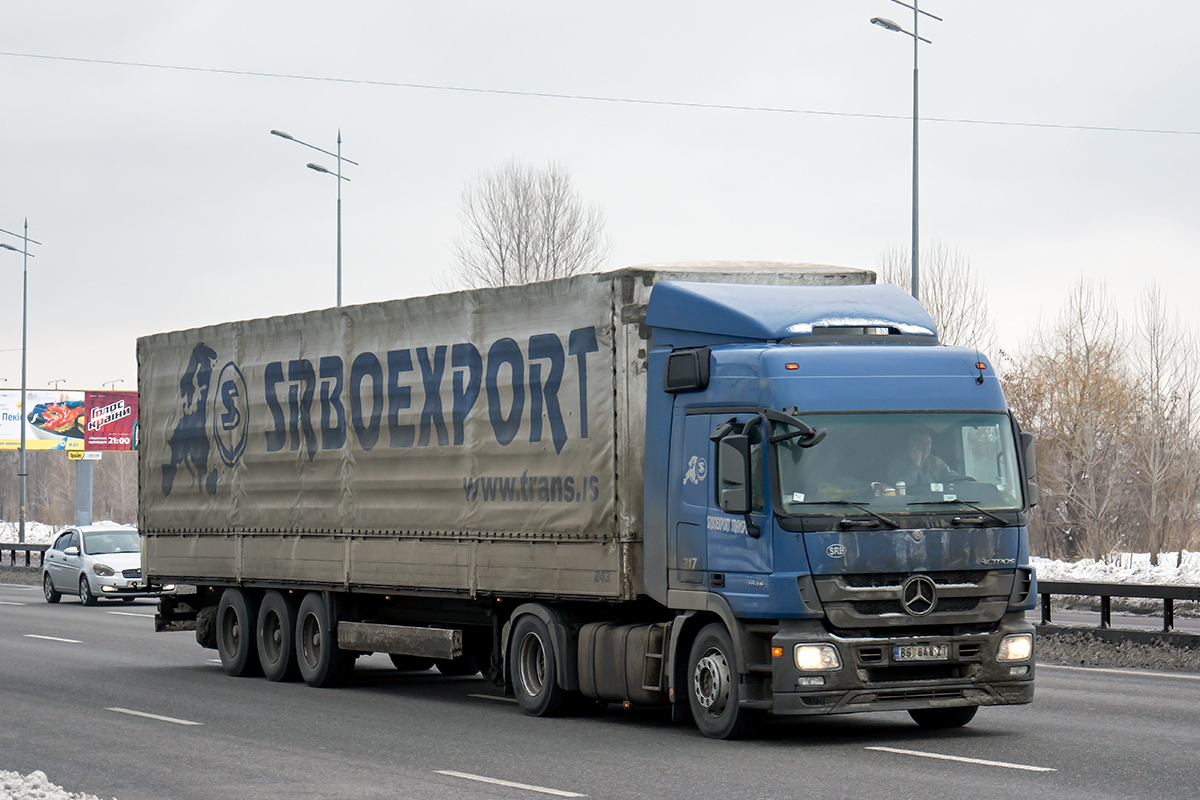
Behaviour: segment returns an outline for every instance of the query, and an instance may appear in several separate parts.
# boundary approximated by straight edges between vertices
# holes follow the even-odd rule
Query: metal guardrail
[[[50,545],[46,544],[14,543],[10,542],[0,542],[0,563],[3,563],[3,554],[7,551],[10,555],[10,566],[17,567],[18,552],[24,552],[26,567],[32,566],[31,561],[31,553],[37,553],[39,557],[39,567],[44,561],[44,554]]]
[[[1097,638],[1115,642],[1132,641],[1147,643],[1166,643],[1179,647],[1200,648],[1200,636],[1174,632],[1174,601],[1200,601],[1200,586],[1049,581],[1038,581],[1038,589],[1041,599],[1041,620],[1039,628],[1048,633],[1087,631]],[[1163,601],[1163,627],[1161,632],[1112,628],[1111,602],[1112,598],[1159,599]],[[1051,599],[1053,595],[1074,595],[1100,597],[1100,619],[1098,628],[1085,628],[1058,626],[1052,624]]]

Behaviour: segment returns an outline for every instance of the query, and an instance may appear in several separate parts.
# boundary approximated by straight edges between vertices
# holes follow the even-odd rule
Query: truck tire
[[[299,606],[295,635],[298,667],[302,678],[309,686],[325,688],[341,685],[353,667],[355,656],[341,649],[337,643],[333,615],[323,594],[318,592],[308,592]]]
[[[978,710],[977,706],[919,709],[913,709],[908,712],[911,717],[919,726],[929,729],[949,729],[963,727],[972,720]]]
[[[699,730],[707,737],[717,739],[735,739],[744,736],[750,728],[754,715],[740,707],[741,695],[739,677],[735,669],[732,639],[722,623],[712,623],[702,629],[692,644],[688,661],[687,690],[692,715]]]
[[[272,681],[295,680],[298,676],[295,640],[296,623],[298,615],[296,605],[291,598],[272,589],[264,595],[257,617],[256,636],[257,653],[265,676]]]
[[[395,668],[399,671],[406,672],[426,671],[434,665],[434,660],[426,657],[412,656],[397,654],[388,654]]]
[[[222,594],[217,608],[216,629],[217,648],[223,667],[229,676],[246,677],[262,674],[255,642],[255,633],[258,615],[257,602],[240,589],[226,588]]]
[[[557,657],[549,629],[541,619],[531,613],[520,616],[512,629],[512,643],[509,658],[510,674],[518,706],[528,715],[543,717],[557,716],[564,713],[571,695],[557,683]]]

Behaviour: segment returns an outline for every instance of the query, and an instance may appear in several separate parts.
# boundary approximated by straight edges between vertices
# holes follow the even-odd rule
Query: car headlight
[[[837,650],[834,646],[826,644],[797,644],[794,651],[794,658],[797,668],[803,671],[816,670],[839,670],[841,666]]]
[[[115,575],[115,571],[109,567],[103,564],[98,563],[93,566],[92,571],[97,575],[101,577],[110,577]]]
[[[1022,661],[1031,658],[1033,647],[1033,635],[1028,633],[1006,635],[1000,642],[997,654],[997,661]]]

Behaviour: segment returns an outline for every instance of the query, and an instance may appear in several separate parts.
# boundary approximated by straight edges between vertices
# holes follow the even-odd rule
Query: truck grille
[[[902,603],[903,586],[917,573],[854,574],[813,576],[812,580],[830,624],[836,629],[877,629],[885,631],[914,626],[927,629],[931,626],[995,623],[1004,615],[1013,590],[1016,570],[958,570],[939,572],[934,571],[918,573],[933,582],[936,601],[933,608],[922,614],[910,613]]]

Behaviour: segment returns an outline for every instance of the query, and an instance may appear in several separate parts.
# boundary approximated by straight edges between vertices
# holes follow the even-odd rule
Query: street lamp
[[[48,385],[53,387],[54,391],[58,391],[58,386],[59,384],[67,382],[67,379],[57,379],[48,381]]]
[[[337,171],[333,172],[318,164],[308,163],[307,167],[316,171],[336,177],[338,186],[337,195],[337,307],[342,306],[342,261],[341,182],[351,180],[342,175],[342,161],[358,166],[358,162],[341,156],[341,134],[339,129],[337,139],[337,152],[331,152],[302,141],[283,131],[273,129],[269,133],[280,137],[333,157],[337,158]]]
[[[103,386],[108,386],[110,391],[115,390],[115,385],[118,383],[124,382],[124,379],[118,379],[102,383]]]
[[[42,244],[28,238],[28,222],[26,218],[23,235],[0,229],[0,233],[23,239],[23,248],[19,251],[7,244],[0,243],[0,248],[16,252],[21,252],[23,256],[22,325],[22,338],[20,447],[18,476],[19,480],[19,522],[18,539],[19,543],[25,543],[26,499],[27,465],[26,456],[26,417],[27,413],[26,400],[27,354],[27,264],[30,254],[28,250],[29,243]]]
[[[912,38],[914,43],[913,94],[913,112],[912,201],[911,291],[913,298],[919,300],[919,194],[918,99],[918,49],[920,41],[931,44],[931,41],[918,35],[920,14],[942,22],[940,17],[919,9],[919,0],[913,0],[912,6],[901,0],[891,1],[913,11],[913,30],[910,32],[891,20],[879,17],[872,18],[870,22],[892,32],[904,33]]]

